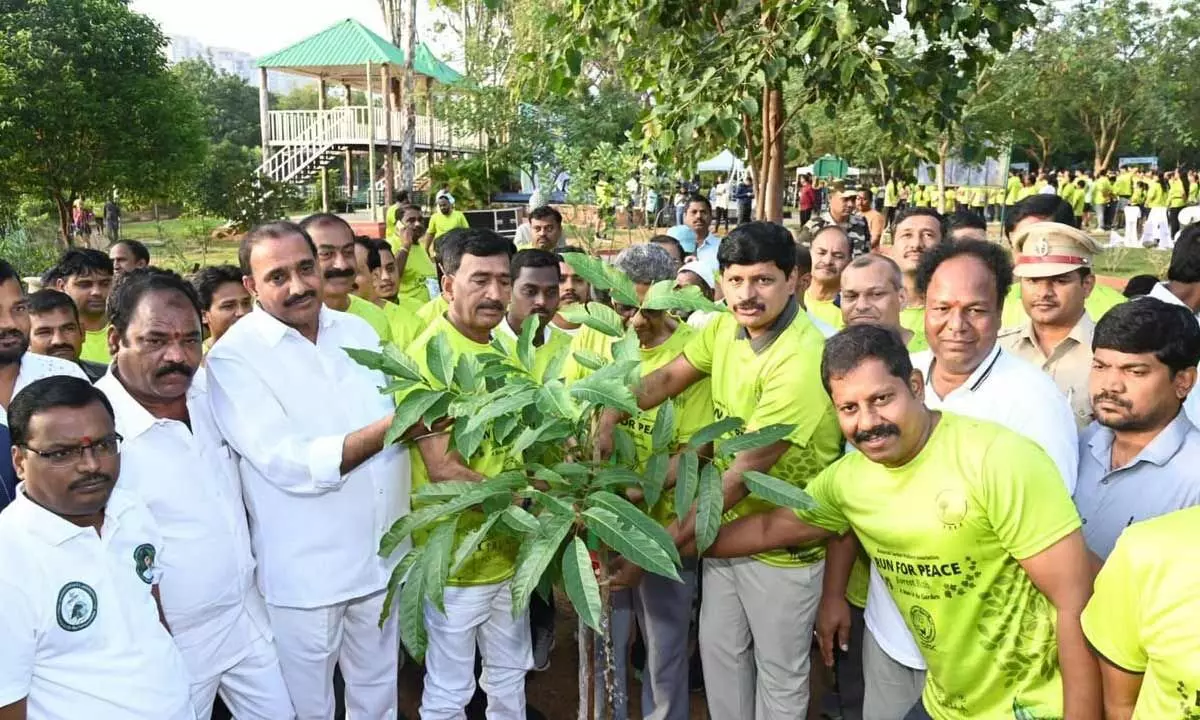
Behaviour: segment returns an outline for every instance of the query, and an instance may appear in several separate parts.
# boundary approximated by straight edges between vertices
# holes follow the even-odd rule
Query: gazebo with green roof
[[[278,181],[302,185],[320,176],[323,208],[329,205],[327,167],[338,158],[345,160],[347,197],[354,199],[353,172],[354,157],[366,154],[370,180],[365,196],[374,220],[378,208],[390,202],[396,182],[395,146],[402,126],[401,98],[405,53],[357,21],[348,18],[286,48],[258,59],[263,162],[259,172]],[[425,113],[415,117],[418,178],[424,175],[435,153],[458,155],[480,151],[485,138],[461,133],[433,116],[433,83],[451,87],[467,85],[465,79],[420,42],[414,51],[413,69],[421,84]],[[268,84],[268,71],[315,78],[318,82],[318,106],[317,110],[271,111]],[[344,105],[327,108],[327,90],[330,82],[344,89]],[[367,106],[358,107],[350,105],[354,88],[367,94]],[[383,152],[383,168],[375,161],[379,150]],[[376,95],[383,96],[378,107],[374,100]],[[383,201],[378,197],[381,184]]]

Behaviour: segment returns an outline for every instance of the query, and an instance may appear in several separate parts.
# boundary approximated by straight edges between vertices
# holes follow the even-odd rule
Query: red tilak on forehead
[[[84,436],[83,435],[82,440],[84,444],[90,444],[92,443],[92,439],[88,436]]]

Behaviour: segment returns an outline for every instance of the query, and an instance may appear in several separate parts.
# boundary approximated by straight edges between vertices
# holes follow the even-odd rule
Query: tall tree
[[[168,71],[162,51],[166,40],[153,21],[132,11],[123,0],[13,0],[0,15],[0,171],[18,191],[49,197],[58,209],[63,242],[67,242],[71,200],[83,194],[105,195],[117,188],[136,195],[158,195],[203,157],[204,133],[195,101]]]
[[[933,86],[943,90],[938,115],[953,116],[960,101],[960,91],[992,57],[993,48],[1007,50],[1015,33],[1032,22],[1031,0],[930,0],[909,3],[848,0],[822,3],[787,0],[716,0],[702,4],[656,0],[628,0],[616,3],[584,3],[550,0],[544,4],[542,33],[558,39],[541,54],[526,54],[526,81],[540,91],[563,92],[594,77],[593,58],[615,56],[615,68],[633,87],[653,98],[637,131],[648,151],[663,156],[692,156],[724,146],[736,147],[750,156],[755,174],[758,218],[781,219],[786,151],[786,129],[795,114],[809,103],[828,102],[841,109],[855,96],[865,96],[871,109],[886,121],[895,102],[918,87]],[[908,39],[919,51],[919,63],[900,63],[893,51],[898,37]],[[797,91],[785,101],[786,87]]]
[[[228,141],[238,146],[249,148],[258,147],[260,140],[259,97],[257,89],[251,86],[240,77],[216,68],[201,59],[188,59],[171,66],[170,71],[196,100],[201,114],[207,124],[209,139],[214,143]]]

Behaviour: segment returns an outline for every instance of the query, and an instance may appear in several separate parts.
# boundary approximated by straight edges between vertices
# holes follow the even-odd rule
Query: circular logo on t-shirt
[[[81,582],[69,582],[60,590],[57,603],[57,621],[60,627],[69,632],[75,632],[90,626],[96,617],[98,605],[96,593],[90,586]]]
[[[949,529],[955,529],[959,527],[964,519],[968,509],[967,500],[963,493],[956,489],[946,489],[939,492],[935,499],[936,512],[942,523]]]
[[[147,543],[136,547],[133,555],[135,563],[135,569],[140,579],[147,584],[151,584],[154,579],[154,564],[156,553],[154,546]]]
[[[927,610],[920,606],[913,606],[910,611],[909,615],[912,627],[915,633],[917,638],[924,646],[932,648],[936,637],[936,630],[933,617]]]

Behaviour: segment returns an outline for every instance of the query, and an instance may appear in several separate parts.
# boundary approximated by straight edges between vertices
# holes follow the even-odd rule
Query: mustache
[[[1128,401],[1114,394],[1106,392],[1102,392],[1093,396],[1092,398],[1093,406],[1103,401],[1107,401],[1126,409],[1130,409],[1131,405]]]
[[[765,305],[755,302],[749,301],[751,302],[744,302],[736,306],[736,310],[749,311],[765,311]]]
[[[47,348],[47,352],[51,354],[58,351],[66,351],[74,354],[75,350],[74,346],[66,343],[52,345]]]
[[[115,482],[111,475],[104,473],[91,473],[80,478],[72,482],[68,487],[68,491],[74,491],[85,485],[99,481],[111,485]]]
[[[285,307],[290,307],[310,298],[315,298],[316,293],[312,290],[310,290],[298,295],[289,296],[284,302]]]
[[[181,363],[169,363],[155,370],[154,377],[158,378],[177,373],[189,378],[194,376],[196,369]]]
[[[485,310],[494,310],[498,312],[505,312],[505,306],[497,301],[486,301],[486,300],[476,305],[476,311]]]
[[[0,340],[11,338],[21,340],[25,340],[25,335],[18,329],[13,328],[0,331]]]
[[[333,279],[347,278],[354,277],[356,274],[353,269],[345,269],[341,270],[334,268],[330,268],[324,272],[323,277],[328,280]]]
[[[885,438],[891,436],[900,437],[900,427],[890,423],[885,423],[864,431],[855,433],[852,439],[854,443],[859,444],[871,441],[871,440]]]

